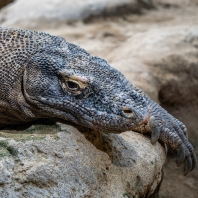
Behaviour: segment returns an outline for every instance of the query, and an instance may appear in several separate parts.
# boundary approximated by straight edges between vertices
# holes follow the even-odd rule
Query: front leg
[[[150,129],[151,133],[151,143],[154,144],[158,139],[170,146],[172,150],[176,151],[177,153],[176,163],[178,167],[179,166],[184,162],[184,175],[186,175],[195,168],[197,160],[196,157],[194,149],[190,142],[188,141],[188,137],[187,130],[184,124],[175,118],[171,115],[164,109],[155,102],[150,99],[148,99],[148,107],[150,115],[148,121],[148,126],[146,126]]]

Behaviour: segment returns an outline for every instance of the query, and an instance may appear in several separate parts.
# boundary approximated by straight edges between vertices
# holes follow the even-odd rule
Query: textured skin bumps
[[[179,121],[172,116],[156,103],[149,98],[146,94],[126,80],[126,79],[120,72],[113,68],[103,59],[92,56],[83,49],[71,43],[66,42],[63,38],[33,31],[3,28],[0,28],[0,128],[4,127],[33,121],[42,118],[58,118],[91,128],[108,132],[120,132],[132,129],[141,132],[151,132],[151,141],[153,144],[159,139],[170,146],[173,150],[177,152],[177,158],[176,162],[178,166],[185,162],[184,174],[186,174],[195,168],[196,162],[196,158],[194,150],[188,140],[186,127]]]

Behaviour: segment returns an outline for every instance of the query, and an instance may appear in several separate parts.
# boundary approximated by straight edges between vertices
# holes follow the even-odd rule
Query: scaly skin
[[[63,38],[49,35],[49,34],[31,31],[14,29],[0,28],[0,128],[8,126],[30,122],[42,118],[59,118],[94,129],[115,133],[132,129],[138,131],[151,132],[151,141],[153,144],[159,139],[170,146],[173,150],[177,152],[177,165],[185,164],[184,174],[186,174],[195,168],[196,162],[196,158],[194,150],[192,146],[188,141],[186,128],[183,124],[173,117],[136,87],[132,85],[126,79],[120,72],[113,68],[103,59],[97,57],[93,57],[83,49],[73,44],[66,42]]]

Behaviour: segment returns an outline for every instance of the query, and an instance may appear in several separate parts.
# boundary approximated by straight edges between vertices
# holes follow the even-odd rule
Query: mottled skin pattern
[[[0,129],[8,126],[30,122],[42,118],[60,118],[89,128],[96,129],[108,132],[120,132],[133,129],[142,132],[151,132],[151,142],[154,144],[158,139],[167,144],[177,153],[177,158],[176,162],[179,167],[184,161],[184,174],[186,174],[194,169],[196,165],[196,158],[194,150],[188,140],[186,127],[179,121],[169,114],[161,107],[153,101],[139,89],[131,84],[120,72],[113,68],[103,59],[92,56],[83,49],[73,44],[66,42],[63,38],[47,34],[24,30],[0,28]]]

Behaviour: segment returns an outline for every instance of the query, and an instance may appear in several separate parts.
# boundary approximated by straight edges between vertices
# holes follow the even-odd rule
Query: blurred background
[[[79,45],[84,48],[93,55],[101,57],[105,59],[114,67],[121,71],[127,78],[131,82],[145,91],[151,98],[159,103],[168,111],[181,121],[187,126],[190,140],[198,153],[198,0],[122,0],[36,0],[0,0],[0,26],[28,29],[47,32],[54,35],[62,36],[68,41]],[[177,197],[184,198],[198,198],[198,168],[185,177],[183,175],[183,167],[176,168],[175,160],[170,152],[164,170],[164,179],[161,187],[160,198],[173,198]]]

